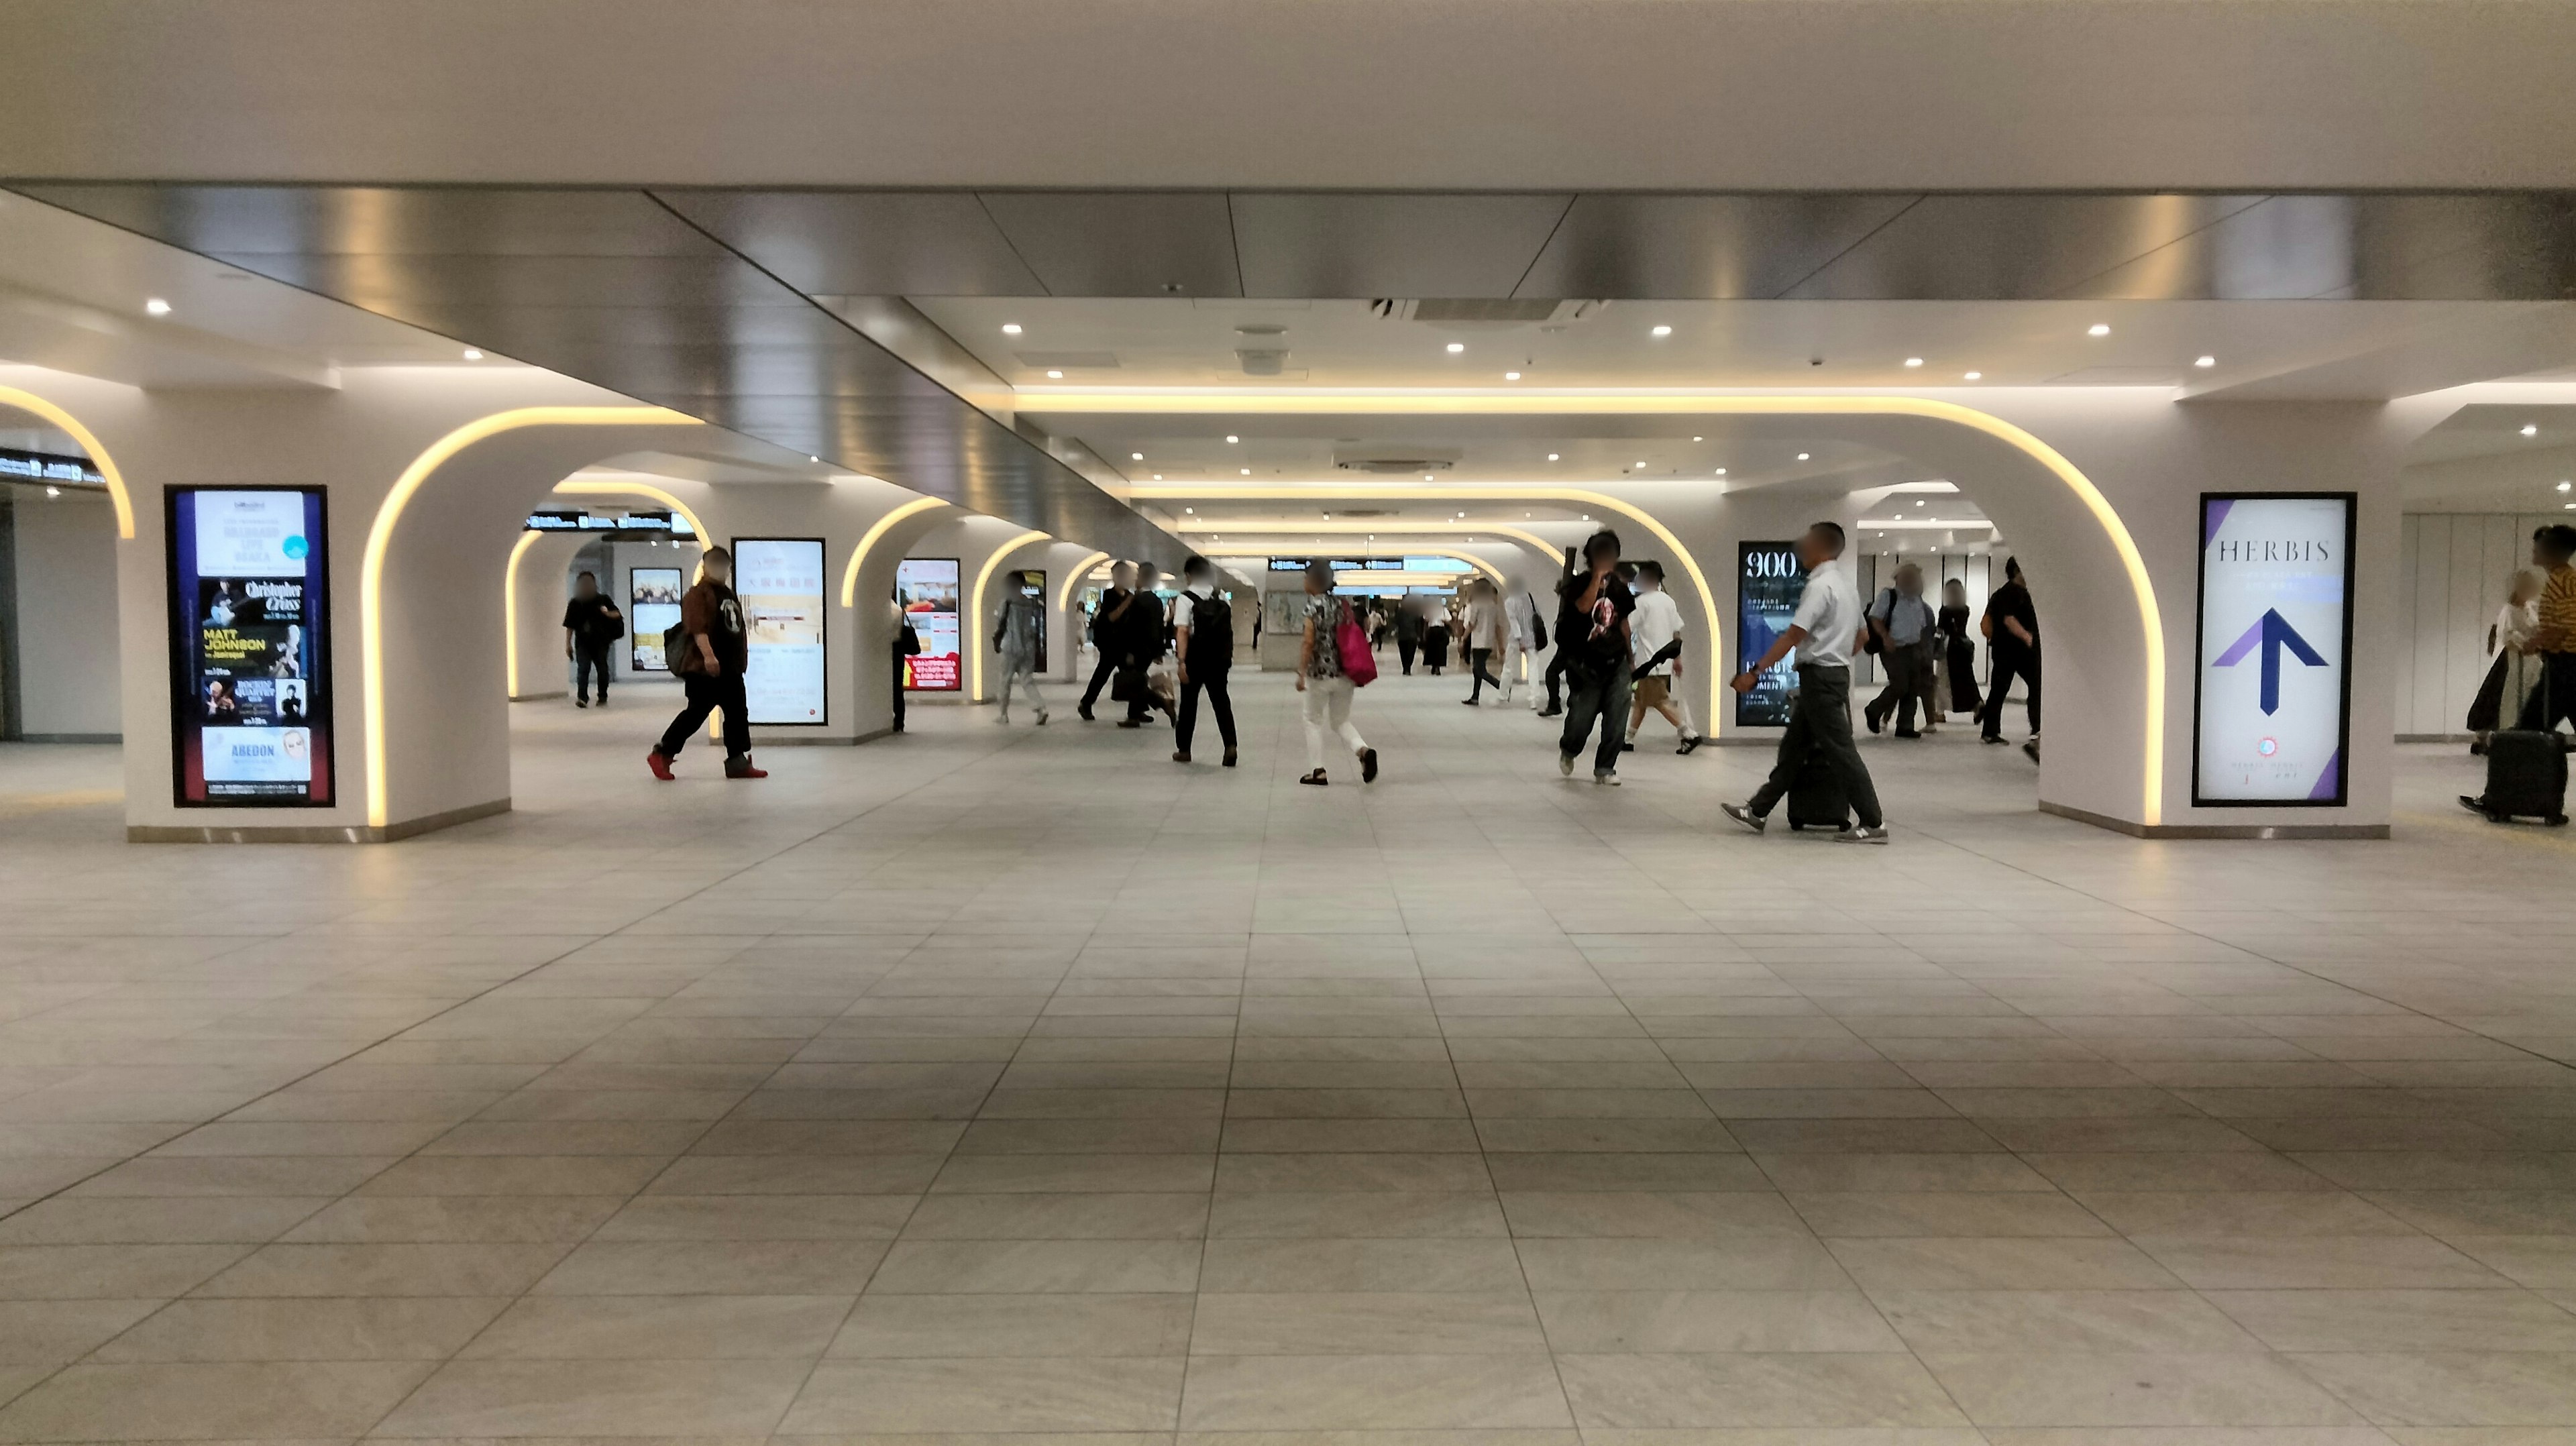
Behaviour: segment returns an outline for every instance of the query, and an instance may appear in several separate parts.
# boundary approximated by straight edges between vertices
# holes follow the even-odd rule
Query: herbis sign
[[[2197,806],[2342,806],[2346,803],[2354,493],[2324,494],[2202,494],[2193,803]]]

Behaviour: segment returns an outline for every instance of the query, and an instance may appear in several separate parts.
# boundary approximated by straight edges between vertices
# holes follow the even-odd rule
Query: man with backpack
[[[598,680],[598,701],[603,708],[607,703],[611,676],[610,645],[626,636],[623,615],[613,602],[600,592],[595,572],[584,570],[576,579],[574,595],[568,602],[563,618],[567,657],[576,661],[576,707],[589,707],[590,679],[595,670]]]
[[[1125,562],[1113,564],[1111,585],[1103,591],[1091,619],[1091,635],[1099,656],[1095,670],[1076,710],[1083,721],[1093,721],[1093,706],[1102,690],[1126,664],[1131,619],[1127,615],[1136,608],[1135,565]]]
[[[1228,679],[1234,652],[1232,606],[1216,594],[1213,566],[1203,557],[1191,556],[1183,569],[1184,588],[1173,609],[1180,690],[1173,761],[1189,764],[1200,696],[1204,691],[1212,707],[1224,747],[1222,767],[1237,767],[1237,734],[1228,691]]]
[[[1570,776],[1596,722],[1601,730],[1592,772],[1595,785],[1617,786],[1623,720],[1629,709],[1631,651],[1630,618],[1636,608],[1634,595],[1618,572],[1621,542],[1615,533],[1606,528],[1592,535],[1582,546],[1582,571],[1569,570],[1559,584],[1558,654],[1566,660],[1566,718],[1559,744],[1559,774]]]
[[[1883,589],[1867,611],[1870,641],[1885,665],[1888,681],[1875,699],[1864,708],[1865,721],[1871,733],[1880,733],[1891,711],[1895,714],[1897,739],[1919,738],[1915,720],[1918,701],[1926,720],[1926,732],[1934,709],[1933,674],[1934,613],[1923,597],[1924,579],[1920,566],[1909,561],[1896,568],[1893,586]]]
[[[682,680],[687,701],[646,761],[656,778],[673,782],[672,766],[690,737],[705,725],[710,713],[721,708],[727,779],[767,778],[767,772],[752,765],[743,670],[747,661],[747,636],[741,605],[729,583],[731,556],[726,548],[711,545],[701,556],[701,578],[681,599],[681,624],[666,635],[666,653],[670,668]]]

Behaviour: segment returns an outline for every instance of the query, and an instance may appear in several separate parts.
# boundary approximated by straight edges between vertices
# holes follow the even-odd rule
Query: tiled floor
[[[766,785],[726,785],[693,753],[680,786],[653,785],[637,762],[661,701],[634,689],[607,715],[522,707],[519,814],[391,848],[252,850],[118,844],[111,750],[0,751],[0,1440],[638,1437],[1291,1443],[1549,1446],[2050,1445],[2535,1446],[2576,1441],[2576,1079],[2576,985],[2563,932],[2576,846],[2443,811],[2468,769],[2453,749],[2408,751],[2401,839],[2381,845],[2144,844],[2033,814],[2029,764],[1964,736],[1870,745],[1899,839],[1885,851],[1727,832],[1714,809],[1760,771],[1754,752],[1637,753],[1620,791],[1563,781],[1527,712],[1459,709],[1452,680],[1388,680],[1357,711],[1388,761],[1379,785],[1307,789],[1281,680],[1246,674],[1247,767],[1172,766],[1167,735],[922,707],[913,738],[858,750],[772,749]]]

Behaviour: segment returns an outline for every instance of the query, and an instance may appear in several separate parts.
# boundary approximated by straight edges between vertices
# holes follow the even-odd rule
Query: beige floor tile
[[[1380,1291],[1508,1291],[1522,1288],[1522,1263],[1509,1240],[1490,1238],[1218,1238],[1208,1241],[1197,1287],[1203,1292],[1243,1292],[1260,1293]]]
[[[58,1197],[34,1202],[0,1220],[0,1246],[74,1244],[266,1243],[331,1203],[327,1197],[142,1198],[99,1199]]]
[[[1187,1292],[1198,1288],[1201,1246],[1197,1240],[906,1240],[895,1243],[869,1288],[873,1294],[963,1294],[1142,1293]]]
[[[261,1248],[200,1287],[198,1294],[215,1297],[345,1296],[512,1296],[530,1287],[563,1257],[567,1248],[559,1244],[279,1244]]]
[[[0,1300],[0,1367],[59,1367],[83,1356],[153,1312],[160,1304],[159,1300]]]
[[[1749,1235],[1809,1236],[1812,1232],[1786,1200],[1774,1193],[1747,1190],[1710,1192],[1510,1192],[1500,1197],[1513,1234],[1524,1239],[1549,1237],[1728,1238]]]
[[[834,1357],[925,1358],[929,1357],[1176,1356],[1188,1351],[1192,1330],[1193,1298],[1187,1294],[1091,1294],[1027,1295],[923,1295],[873,1294],[860,1301],[829,1348]]]
[[[1964,1418],[1929,1373],[1908,1354],[1569,1354],[1557,1357],[1566,1395],[1588,1437],[1596,1428],[1835,1427],[1946,1426],[1964,1424]]]
[[[1205,1294],[1200,1297],[1190,1344],[1192,1354],[1221,1356],[1396,1355],[1402,1354],[1491,1355],[1540,1353],[1548,1348],[1527,1293],[1517,1289],[1418,1293],[1378,1290],[1364,1292],[1264,1294]]]
[[[1570,1354],[1755,1353],[1804,1352],[1858,1353],[1902,1350],[1903,1345],[1868,1299],[1856,1291],[1744,1290],[1539,1292],[1534,1297],[1552,1348]]]
[[[2214,1353],[2258,1350],[2257,1340],[2201,1296],[2179,1289],[1963,1290],[1874,1289],[1869,1296],[1909,1347],[1921,1353],[2003,1354],[2036,1351],[2166,1353]]]
[[[600,1227],[623,1203],[618,1196],[438,1196],[392,1197],[351,1196],[320,1210],[279,1238],[294,1244],[524,1244],[579,1241]]]
[[[782,1435],[857,1435],[898,1433],[1168,1431],[1174,1424],[1181,1396],[1184,1362],[1179,1358],[987,1358],[829,1361],[816,1368],[780,1429]]]
[[[889,1246],[885,1239],[828,1240],[590,1241],[579,1246],[531,1289],[539,1295],[782,1294],[854,1295],[864,1288]]]
[[[1180,1418],[1183,1429],[1212,1431],[1509,1429],[1571,1425],[1566,1401],[1544,1355],[1456,1356],[1397,1355],[1393,1356],[1193,1356]]]
[[[2022,1191],[1995,1192],[1795,1193],[1788,1198],[1798,1213],[1819,1236],[1952,1236],[1967,1237],[2104,1236],[2114,1232],[2096,1213],[2061,1195]]]
[[[2576,1315],[2528,1291],[2514,1289],[2402,1290],[2301,1289],[2209,1292],[2206,1298],[2274,1350],[2299,1352],[2438,1351],[2460,1350],[2576,1352]]]
[[[248,1299],[195,1299],[174,1301],[102,1348],[92,1359],[101,1362],[187,1362],[443,1360],[457,1352],[509,1305],[505,1296],[448,1296],[424,1298]]]
[[[0,1409],[0,1441],[130,1440],[246,1440],[258,1438],[352,1438],[366,1431],[435,1368],[427,1361],[313,1363],[175,1363],[74,1365]]]
[[[666,1360],[459,1360],[446,1365],[373,1429],[373,1436],[394,1438],[668,1436],[760,1436],[779,1422],[812,1366],[809,1361],[738,1360],[688,1361]]]
[[[1230,1193],[1216,1195],[1206,1221],[1210,1238],[1331,1238],[1498,1237],[1507,1233],[1503,1213],[1489,1192],[1454,1192],[1417,1194],[1346,1191]]]
[[[2196,1289],[2465,1288],[2497,1287],[2508,1283],[2504,1277],[2450,1246],[2422,1236],[2189,1237],[2139,1235],[2134,1243]]]
[[[0,1300],[171,1297],[185,1292],[217,1274],[250,1251],[245,1245],[48,1245],[0,1247]]]
[[[1925,1353],[1924,1362],[1968,1416],[1980,1425],[2083,1427],[2160,1426],[2308,1426],[2356,1423],[2356,1413],[2283,1359],[2254,1352],[2206,1355],[2057,1352],[1981,1355]]]
[[[2299,1354],[2287,1358],[2374,1424],[2389,1427],[2407,1426],[2576,1427],[2576,1354],[2461,1351],[2457,1352],[2370,1352]]]
[[[852,1296],[725,1294],[581,1296],[532,1296],[516,1302],[462,1352],[466,1359],[541,1360],[666,1360],[811,1359],[820,1355],[851,1308]]]
[[[1574,1238],[1525,1238],[1515,1242],[1532,1291],[1706,1290],[1850,1290],[1851,1278],[1815,1240],[1785,1234],[1714,1239]]]
[[[895,1195],[783,1196],[757,1195],[699,1196],[645,1195],[626,1202],[589,1237],[592,1243],[656,1241],[807,1241],[888,1239],[905,1229],[916,1211],[916,1197]]]
[[[2118,1239],[1841,1238],[1826,1242],[1836,1260],[1867,1290],[2162,1290],[2179,1288],[2183,1282],[2132,1244]]]

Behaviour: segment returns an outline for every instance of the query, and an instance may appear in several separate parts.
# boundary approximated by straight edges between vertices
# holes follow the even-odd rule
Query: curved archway
[[[1061,614],[1071,606],[1071,594],[1097,565],[1111,558],[1111,554],[1104,551],[1094,551],[1074,565],[1067,572],[1056,603],[1056,611]]]
[[[0,403],[38,415],[73,437],[99,471],[115,512],[119,540],[132,540],[135,535],[134,514],[130,495],[120,470],[100,440],[70,412],[47,399],[22,389],[0,385]]]
[[[923,497],[899,505],[878,519],[867,529],[853,549],[846,567],[840,591],[840,605],[845,608],[855,607],[855,591],[863,564],[875,545],[891,530],[906,519],[934,509],[953,505],[943,499]]]
[[[611,496],[625,494],[641,496],[670,508],[688,522],[701,547],[714,544],[696,513],[676,495],[665,489],[647,482],[618,479],[586,479],[568,478],[555,484],[553,491],[573,495],[596,495]]]
[[[985,591],[990,578],[1007,556],[1033,542],[1050,539],[1050,534],[1036,530],[1027,530],[1001,543],[986,558],[979,569],[971,593],[971,619],[976,633],[966,640],[973,654],[970,701],[982,702],[985,656],[990,649],[982,645]]]
[[[380,830],[389,826],[385,685],[384,576],[392,542],[406,509],[440,468],[477,443],[521,428],[704,425],[699,420],[661,407],[540,406],[493,413],[451,430],[417,455],[404,469],[378,508],[370,526],[360,571],[362,723],[367,758],[366,799],[368,827]]]

